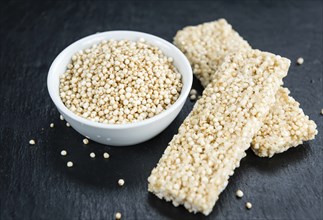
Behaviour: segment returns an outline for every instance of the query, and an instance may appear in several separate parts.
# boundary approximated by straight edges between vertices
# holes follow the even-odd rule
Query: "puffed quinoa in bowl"
[[[162,39],[152,35],[133,31],[109,31],[88,36],[72,44],[60,53],[51,65],[48,75],[47,84],[50,96],[61,114],[70,125],[81,134],[97,142],[104,144],[118,146],[133,145],[150,139],[165,129],[175,118],[182,108],[189,93],[192,83],[192,71],[188,60],[174,45]]]
[[[178,98],[182,87],[181,79],[181,75],[173,64],[173,59],[164,55],[162,51],[157,47],[145,42],[141,37],[138,41],[122,40],[104,40],[96,44],[91,47],[80,51],[73,55],[71,62],[67,65],[67,69],[60,77],[60,96],[65,106],[70,109],[73,113],[93,121],[108,124],[123,124],[141,121],[154,116],[169,108]]]

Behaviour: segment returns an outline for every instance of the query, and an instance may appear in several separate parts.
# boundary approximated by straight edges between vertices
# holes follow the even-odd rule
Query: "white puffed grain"
[[[193,89],[191,89],[189,94],[192,95],[197,95],[197,90]]]
[[[243,191],[239,190],[236,191],[236,195],[238,198],[242,198],[244,194]]]
[[[106,152],[104,152],[103,155],[104,158],[107,159],[111,156]]]
[[[121,186],[123,186],[125,183],[124,179],[119,179],[118,181],[118,185]]]
[[[66,150],[62,150],[60,154],[63,156],[66,156],[67,155],[67,151]]]
[[[300,56],[297,60],[297,64],[300,65],[302,65],[304,63],[304,59],[301,57]]]
[[[120,220],[122,216],[120,212],[117,212],[115,215],[115,219],[118,220]]]
[[[69,167],[69,168],[73,167],[73,162],[72,161],[68,161],[67,163],[67,167]]]
[[[84,141],[83,142],[85,145],[89,144],[89,140],[86,138],[82,140]]]
[[[246,206],[247,209],[251,209],[252,207],[252,205],[249,201],[248,203],[247,201]]]
[[[191,101],[195,101],[196,99],[196,95],[190,95],[190,99]]]

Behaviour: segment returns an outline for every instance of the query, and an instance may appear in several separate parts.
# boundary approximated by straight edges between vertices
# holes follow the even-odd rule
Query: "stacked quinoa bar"
[[[179,31],[174,38],[174,43],[187,57],[193,67],[193,71],[204,87],[210,82],[216,73],[223,57],[236,51],[251,49],[250,45],[239,35],[225,19],[219,19],[218,21],[205,23],[200,25],[187,27]],[[265,157],[271,157],[276,153],[281,153],[306,141],[313,139],[317,133],[315,122],[309,119],[299,107],[299,103],[289,96],[289,90],[285,88],[281,87],[276,94],[276,103],[272,107],[264,120],[264,125],[256,134],[252,142],[252,149],[258,156]]]
[[[221,192],[225,189],[229,178],[234,173],[234,169],[239,166],[241,160],[246,154],[245,152],[249,147],[253,137],[260,128],[263,120],[269,111],[270,107],[275,101],[275,95],[282,83],[282,79],[287,73],[290,62],[285,58],[257,50],[249,50],[241,53],[235,53],[225,57],[224,61],[218,69],[216,77],[208,84],[201,97],[195,105],[192,111],[180,127],[177,135],[175,135],[148,179],[149,183],[149,191],[164,199],[172,201],[175,206],[182,204],[191,212],[201,212],[206,215],[210,213]]]
[[[221,192],[225,189],[229,178],[234,173],[234,169],[239,166],[241,159],[245,156],[245,152],[251,145],[254,152],[259,156],[271,157],[276,153],[282,152],[307,140],[313,139],[317,133],[316,124],[308,118],[299,107],[299,103],[289,96],[288,89],[282,87],[282,78],[286,76],[290,64],[289,60],[273,54],[252,49],[248,43],[223,19],[196,26],[187,27],[177,33],[173,42],[182,50],[191,63],[194,73],[200,80],[205,89],[202,96],[197,102],[191,112],[180,127],[178,132],[169,144],[160,160],[148,179],[148,190],[160,198],[170,201],[176,206],[183,205],[191,212],[201,212],[206,215],[210,213]]]

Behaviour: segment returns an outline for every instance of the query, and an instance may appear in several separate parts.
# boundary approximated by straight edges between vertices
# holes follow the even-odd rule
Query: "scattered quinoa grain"
[[[70,127],[70,124],[68,123],[65,124],[67,125],[65,126]]]
[[[35,145],[35,140],[31,139],[29,142],[30,145]]]
[[[320,113],[321,113],[322,116],[323,114],[323,110],[322,108]]]
[[[54,128],[54,123],[51,123],[50,126],[50,128]]]
[[[60,120],[64,120],[64,118],[61,114],[60,116]]]
[[[246,206],[247,209],[251,209],[252,207],[252,205],[249,201],[248,203],[247,201]]]
[[[297,60],[297,64],[300,65],[302,65],[304,63],[304,59],[301,57],[300,56]]]
[[[95,158],[95,153],[93,152],[91,152],[90,155],[91,158]]]
[[[104,152],[103,155],[104,158],[107,159],[111,156],[106,152]]]
[[[189,94],[192,95],[196,95],[197,94],[197,90],[193,89],[191,89]]]
[[[121,186],[123,186],[125,182],[123,179],[119,179],[118,181],[118,185]]]
[[[73,167],[73,162],[72,161],[68,161],[67,163],[67,167],[70,167],[68,168]]]
[[[196,95],[191,95],[190,98],[191,101],[195,101],[196,99]]]
[[[67,155],[67,151],[66,150],[62,150],[60,154],[63,156],[66,156]]]
[[[120,212],[117,212],[115,215],[115,219],[120,220],[122,216]]]
[[[89,140],[86,138],[82,140],[84,141],[83,142],[85,145],[89,144]]]
[[[239,190],[236,191],[236,195],[238,198],[242,198],[244,194],[243,191]]]

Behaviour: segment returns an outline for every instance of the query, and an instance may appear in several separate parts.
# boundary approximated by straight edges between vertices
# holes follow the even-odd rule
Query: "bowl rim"
[[[87,125],[98,128],[116,129],[120,129],[133,128],[143,126],[157,121],[165,117],[172,112],[179,108],[181,104],[185,102],[191,88],[193,80],[192,68],[187,58],[176,46],[169,42],[161,38],[154,35],[142,32],[137,31],[123,30],[116,30],[110,31],[102,32],[86,36],[76,41],[68,46],[56,56],[49,69],[47,79],[47,86],[49,94],[52,100],[58,109],[68,116],[74,120]],[[179,71],[181,75],[187,77],[188,82],[188,86],[183,86],[180,95],[176,101],[169,108],[154,116],[150,118],[135,122],[131,123],[121,124],[107,124],[99,122],[92,121],[77,115],[65,106],[61,99],[59,95],[55,95],[54,88],[51,84],[51,80],[59,76],[61,73],[54,72],[56,68],[59,64],[60,58],[65,55],[68,51],[72,49],[79,44],[81,44],[91,40],[94,38],[100,38],[105,36],[109,34],[125,34],[130,33],[137,35],[139,38],[142,37],[149,42],[149,40],[145,39],[145,36],[149,38],[159,42],[173,49],[183,63],[187,67],[187,71],[183,73]]]

